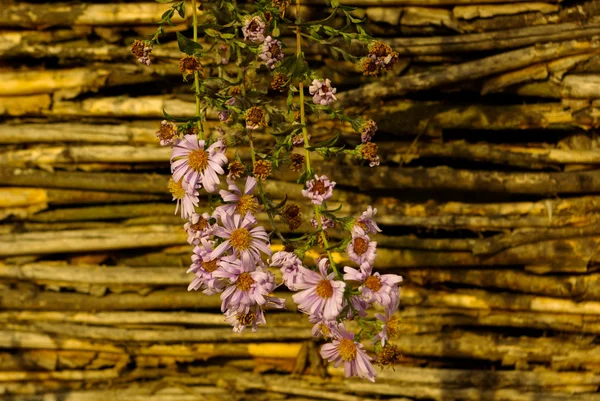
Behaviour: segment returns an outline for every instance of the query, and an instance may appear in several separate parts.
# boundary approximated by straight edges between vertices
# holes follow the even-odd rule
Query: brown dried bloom
[[[281,73],[282,72],[277,72],[274,76],[274,77],[270,85],[271,89],[276,90],[283,92],[286,88],[289,82],[289,81],[285,74]]]
[[[133,44],[131,49],[131,53],[136,57],[139,62],[143,64],[150,65],[151,63],[150,56],[151,50],[152,52],[153,47],[150,43],[145,41],[135,40]]]
[[[185,134],[183,135],[198,135],[199,131],[199,129],[196,125],[188,127],[185,131]]]
[[[375,134],[378,128],[376,123],[372,120],[366,120],[360,129],[361,137],[361,142],[364,143],[370,142]]]
[[[267,124],[265,119],[266,115],[265,111],[260,107],[254,106],[247,110],[245,115],[246,125],[246,129],[251,130],[255,130],[266,126]]]
[[[230,95],[232,96],[236,96],[241,94],[242,92],[241,86],[232,86],[230,90]]]
[[[278,8],[281,15],[282,16],[284,16],[286,10],[289,6],[291,2],[290,0],[273,0],[272,2],[273,6],[277,7]]]
[[[328,231],[321,231],[321,233],[317,236],[317,240],[318,244],[322,247],[325,247],[323,236],[325,236],[325,238],[328,242],[329,240],[329,234],[326,232]]]
[[[228,178],[235,180],[239,179],[245,172],[245,166],[240,162],[236,160],[236,161],[231,162],[228,167],[229,172],[228,174]]]
[[[368,46],[369,54],[370,55],[372,55],[378,58],[382,58],[386,57],[393,52],[392,48],[388,45],[378,41]]]
[[[193,75],[197,70],[201,77],[203,72],[202,69],[202,65],[197,57],[188,55],[187,55],[180,59],[179,63],[179,67],[182,74],[185,79],[188,75]]]
[[[271,161],[267,160],[258,160],[254,165],[253,169],[253,173],[256,178],[260,180],[265,180],[271,175],[272,171],[272,166]]]
[[[378,149],[377,144],[371,142],[367,142],[360,146],[360,152],[363,159],[370,161],[370,167],[373,167],[380,164],[380,160],[377,154]]]
[[[378,73],[379,69],[377,64],[376,59],[369,57],[365,57],[361,59],[360,64],[363,76],[376,76]]]
[[[293,203],[289,203],[284,206],[285,207],[281,210],[280,215],[282,219],[288,226],[291,232],[295,230],[302,224],[302,218],[300,208],[297,204]]]
[[[380,352],[376,361],[379,366],[383,368],[384,367],[400,363],[402,360],[402,355],[397,346],[392,344],[388,343]]]
[[[178,130],[176,125],[170,122],[163,120],[159,129],[156,133],[157,138],[160,140],[160,145],[162,146],[173,145],[178,139]]]
[[[305,158],[302,154],[292,153],[290,157],[290,169],[295,172],[300,172],[304,167],[305,162]]]

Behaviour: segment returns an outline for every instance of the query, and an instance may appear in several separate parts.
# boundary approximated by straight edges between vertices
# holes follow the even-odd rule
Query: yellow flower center
[[[388,337],[393,338],[391,337],[396,337],[400,334],[401,330],[401,325],[400,318],[397,316],[392,316],[388,321],[386,325]]]
[[[340,342],[338,346],[338,350],[343,361],[347,362],[352,361],[356,359],[357,349],[356,345],[353,340],[348,339],[344,337]]]
[[[232,231],[230,240],[233,247],[234,248],[239,251],[243,251],[249,249],[252,241],[251,235],[249,231],[245,228],[238,228]]]
[[[210,261],[204,262],[202,262],[202,266],[204,270],[210,273],[211,273],[217,269],[218,269],[219,266],[217,264],[217,259],[215,259]]]
[[[354,239],[353,244],[354,252],[358,255],[362,255],[366,253],[368,249],[368,242],[364,239],[359,237]]]
[[[322,298],[328,298],[332,297],[333,293],[333,288],[329,280],[321,280],[317,286],[316,291],[317,295],[321,297]]]
[[[208,158],[209,156],[207,152],[201,149],[191,151],[188,157],[188,162],[191,169],[198,172],[203,171],[208,165]]]
[[[374,276],[369,276],[365,281],[365,286],[369,289],[375,292],[377,292],[381,287],[381,281],[378,277]]]
[[[168,188],[174,198],[178,199],[182,199],[185,195],[185,191],[183,188],[181,183],[183,179],[182,178],[179,182],[175,182],[171,177],[168,183]]]
[[[252,195],[247,194],[240,197],[239,201],[236,207],[236,212],[243,216],[244,216],[249,212],[254,214],[254,213],[258,212],[259,208],[259,204],[256,198]]]
[[[235,284],[237,288],[241,290],[246,292],[250,290],[252,285],[254,281],[251,276],[250,273],[245,272],[241,274],[240,274]]]

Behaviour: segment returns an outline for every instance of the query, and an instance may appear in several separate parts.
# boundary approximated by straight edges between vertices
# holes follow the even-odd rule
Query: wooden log
[[[550,276],[541,276],[515,270],[502,270],[501,274],[494,270],[472,269],[411,269],[403,273],[404,278],[425,287],[435,283],[454,283],[486,288],[495,288],[525,293],[580,300],[600,300],[600,288],[597,284],[600,279],[600,275],[596,274],[565,276],[554,275]]]
[[[416,91],[430,89],[444,85],[481,78],[491,75],[524,67],[541,62],[571,55],[585,53],[596,50],[600,45],[595,41],[574,41],[569,41],[529,47],[500,54],[474,61],[448,67],[440,71],[412,75],[392,80],[383,80],[340,94],[340,100],[342,104],[348,106],[356,103],[356,99],[360,99],[364,102],[371,102],[376,99],[382,99],[397,96]]]
[[[54,26],[100,25],[112,26],[117,25],[154,24],[159,21],[166,8],[163,4],[148,2],[145,3],[120,4],[116,6],[107,4],[71,4],[65,3],[48,5],[28,3],[21,3],[4,7],[0,12],[1,27],[47,28]],[[179,24],[183,21],[176,13],[172,21]],[[188,16],[192,14],[188,12]]]

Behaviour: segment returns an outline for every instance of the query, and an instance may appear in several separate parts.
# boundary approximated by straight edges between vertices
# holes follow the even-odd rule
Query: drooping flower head
[[[265,35],[266,24],[264,20],[259,16],[255,16],[246,18],[243,22],[242,31],[244,38],[254,43],[262,43],[265,39],[264,33]]]
[[[372,167],[378,166],[380,163],[380,159],[377,154],[378,148],[376,144],[372,142],[368,142],[358,147],[360,151],[360,156],[364,159],[370,161],[369,166]]]
[[[194,213],[189,217],[189,221],[184,224],[184,228],[188,234],[188,238],[187,240],[190,245],[199,245],[201,238],[206,238],[212,234],[213,226],[209,221],[211,220],[211,216],[206,212],[201,215],[200,214]]]
[[[309,87],[309,92],[313,97],[313,102],[318,105],[327,106],[337,100],[335,94],[337,90],[331,86],[331,81],[328,79],[324,80],[314,79],[312,83]]]
[[[195,207],[198,207],[199,201],[199,192],[195,188],[182,184],[183,178],[176,182],[173,178],[170,178],[168,184],[168,188],[174,198],[172,200],[177,200],[175,213],[176,215],[181,205],[181,218],[188,218],[195,213]]]
[[[359,376],[374,382],[376,374],[375,370],[371,362],[372,358],[368,356],[361,343],[354,341],[354,333],[346,331],[343,327],[339,329],[340,336],[338,339],[334,339],[332,343],[325,344],[321,349],[320,353],[323,358],[329,362],[333,362],[335,367],[339,367],[344,362],[345,377]]]
[[[373,273],[372,268],[369,264],[365,263],[361,265],[360,269],[356,269],[348,266],[344,267],[344,280],[357,281],[363,284],[358,288],[364,300],[370,304],[376,302],[385,307],[389,307],[394,302],[397,297],[398,291],[398,285],[402,280],[401,276],[393,274],[388,274],[382,275],[377,272]]]
[[[364,143],[370,142],[375,134],[378,128],[376,124],[373,120],[368,120],[364,122],[364,123],[360,128],[361,138],[361,142]]]
[[[294,302],[298,304],[298,308],[305,313],[313,315],[321,315],[328,320],[336,320],[342,309],[344,291],[346,284],[342,281],[334,280],[335,273],[327,273],[329,264],[327,259],[323,259],[318,263],[319,273],[313,271],[301,266],[299,269],[301,276],[300,280],[295,285],[297,289],[302,290],[292,296]]]
[[[187,272],[193,272],[195,277],[188,287],[188,291],[192,290],[203,290],[204,294],[211,295],[220,292],[224,289],[225,283],[213,274],[219,269],[219,259],[210,259],[210,254],[214,245],[212,241],[202,238],[199,245],[194,248],[192,258],[192,263]]]
[[[339,330],[340,330],[340,325],[337,321],[324,319],[323,314],[316,314],[314,315],[310,315],[308,319],[313,324],[312,333],[313,337],[320,337],[334,339],[341,337]]]
[[[250,263],[242,261],[235,256],[231,255],[221,259],[219,263],[220,269],[212,275],[228,280],[230,284],[221,295],[222,305],[221,310],[224,312],[229,309],[242,313],[247,313],[251,307],[257,304],[261,306],[266,305],[268,294],[272,292],[275,287],[274,278],[271,272],[262,268],[254,262]]]
[[[380,340],[383,347],[389,339],[396,337],[400,334],[400,318],[395,314],[398,309],[400,300],[399,292],[394,295],[391,305],[390,303],[385,309],[385,314],[376,313],[375,317],[383,323],[381,332],[374,336],[372,340],[375,343]]]
[[[324,230],[335,227],[335,222],[333,219],[324,217],[325,216],[320,216],[321,224],[321,228]],[[319,226],[318,221],[314,218],[312,219],[311,220],[311,225],[316,228],[320,227]]]
[[[256,178],[248,176],[246,179],[245,188],[243,193],[233,180],[227,179],[228,185],[228,190],[221,190],[219,193],[223,199],[227,204],[216,208],[215,214],[219,215],[223,213],[231,215],[238,214],[245,218],[247,213],[253,215],[260,211],[261,208],[257,198],[253,194],[257,185]]]
[[[376,257],[376,248],[377,242],[371,241],[369,237],[361,227],[356,225],[352,230],[352,238],[346,247],[346,251],[350,259],[351,260],[359,265],[368,264],[366,265],[372,266]]]
[[[356,224],[364,230],[368,234],[375,234],[382,231],[378,226],[374,220],[374,217],[377,213],[377,209],[370,205],[366,208],[368,209],[362,213],[361,216],[356,219]]]
[[[283,282],[286,287],[293,291],[297,291],[296,284],[300,281],[302,276],[299,268],[303,266],[302,262],[294,252],[279,251],[272,255],[270,266],[275,267],[279,267],[283,275]]]
[[[225,213],[220,215],[221,221],[224,227],[216,227],[213,234],[225,240],[224,242],[217,246],[211,254],[211,258],[216,258],[222,255],[227,251],[231,250],[234,256],[242,260],[245,265],[249,265],[256,264],[260,259],[261,252],[268,256],[272,253],[269,247],[269,237],[263,226],[250,227],[256,223],[256,219],[249,213],[244,217],[238,214],[230,215]]]
[[[307,188],[302,191],[303,196],[309,198],[313,204],[317,205],[321,205],[325,201],[331,197],[333,193],[333,189],[337,183],[329,180],[327,176],[323,175],[320,177],[317,175],[315,175],[313,180],[309,180],[306,184]]]
[[[189,186],[196,188],[201,185],[205,188],[207,192],[215,192],[220,181],[218,175],[224,174],[223,166],[229,161],[225,155],[225,147],[222,141],[217,141],[205,149],[205,141],[197,139],[196,135],[185,135],[184,139],[173,147],[173,152],[171,158],[171,170],[173,174],[173,179],[178,182],[182,177]]]
[[[284,58],[284,55],[281,42],[275,39],[270,36],[267,36],[262,46],[261,51],[259,58],[264,61],[267,67],[271,69],[275,69],[275,64]]]

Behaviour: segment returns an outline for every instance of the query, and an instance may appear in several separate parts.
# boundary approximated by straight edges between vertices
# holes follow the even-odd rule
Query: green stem
[[[196,70],[194,74],[195,100],[196,98],[195,117],[201,117],[200,104],[200,83],[199,74]],[[192,0],[193,31],[193,39],[196,43],[198,40],[198,26],[197,7],[196,0]],[[204,132],[202,122],[200,118],[197,121],[197,125],[200,135],[200,139],[204,139]]]

